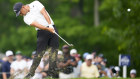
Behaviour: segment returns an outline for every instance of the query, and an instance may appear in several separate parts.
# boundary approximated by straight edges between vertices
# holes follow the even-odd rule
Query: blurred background
[[[45,7],[51,16],[56,26],[59,31],[60,36],[61,36],[66,40],[71,43],[75,45],[73,47],[77,49],[79,54],[83,54],[85,52],[91,52],[95,51],[98,53],[103,53],[106,58],[108,58],[108,64],[106,65],[118,65],[118,58],[119,54],[129,54],[131,57],[131,66],[127,68],[129,70],[133,68],[134,68],[138,71],[137,76],[139,76],[140,78],[140,60],[139,62],[140,56],[140,24],[139,19],[140,21],[139,15],[140,17],[140,1],[138,0],[39,0]],[[32,51],[36,50],[36,32],[34,27],[30,27],[24,23],[23,19],[20,15],[20,17],[16,17],[13,11],[13,5],[17,2],[21,2],[25,4],[27,4],[33,1],[34,0],[0,0],[0,52],[4,54],[6,50],[18,51],[18,50],[22,51],[24,55],[30,56]],[[60,50],[65,43],[61,40],[60,41]]]

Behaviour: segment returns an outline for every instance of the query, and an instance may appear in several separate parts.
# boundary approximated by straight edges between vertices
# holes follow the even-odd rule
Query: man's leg
[[[48,41],[50,37],[48,36],[50,36],[48,31],[40,30],[39,30],[37,34],[37,48],[36,52],[37,52],[33,60],[33,62],[28,75],[26,77],[34,76],[35,71],[38,66],[40,63],[41,59],[43,56],[46,50],[48,45]]]
[[[49,63],[48,76],[50,76],[54,78],[58,78],[58,74],[57,63],[57,58],[59,43],[59,39],[57,35],[53,34],[52,35],[52,36],[50,40],[49,41],[49,45],[51,48],[50,52],[51,51],[49,54]],[[57,32],[56,28],[55,31]]]

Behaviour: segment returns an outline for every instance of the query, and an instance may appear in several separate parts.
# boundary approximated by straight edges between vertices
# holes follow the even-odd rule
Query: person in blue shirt
[[[10,77],[10,66],[13,60],[13,52],[11,50],[7,50],[9,51],[6,51],[6,55],[8,60],[4,62],[3,61],[2,68],[2,76],[3,78],[1,79],[6,79]]]

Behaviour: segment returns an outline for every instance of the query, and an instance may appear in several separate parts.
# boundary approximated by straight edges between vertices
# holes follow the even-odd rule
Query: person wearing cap
[[[106,67],[107,63],[107,59],[104,58],[101,62],[100,65],[97,65],[101,67],[100,70],[101,68],[100,72],[102,77],[106,76],[107,78],[108,76],[108,70],[110,70]]]
[[[13,53],[11,50],[7,50],[9,51],[6,51],[6,56],[8,60],[4,62],[3,61],[2,68],[2,76],[3,78],[1,79],[6,79],[10,77],[10,68],[12,61],[13,63],[13,56],[14,58]]]
[[[49,56],[50,54],[49,60],[50,58],[49,65],[50,63],[49,68],[49,74],[47,74],[51,77],[54,77],[54,79],[57,72],[55,72],[55,68],[58,66],[56,66],[57,50],[59,46],[58,36],[55,33],[54,35],[55,31],[57,34],[58,32],[54,24],[54,23],[49,14],[46,10],[42,3],[40,3],[40,2],[36,0],[30,3],[31,4],[24,5],[20,2],[16,3],[13,8],[15,13],[16,13],[16,16],[20,16],[19,15],[23,16],[24,21],[27,25],[32,26],[34,26],[36,28],[37,32],[37,50],[36,50],[37,52],[35,57],[31,68],[30,71],[26,77],[28,78],[34,75],[35,71],[35,70],[38,66],[39,65],[35,63],[39,63],[41,60],[41,56],[42,58],[44,54],[46,49],[49,48],[51,49],[50,53]],[[53,56],[55,57],[52,57]]]
[[[73,57],[75,57],[77,63],[77,67],[74,67],[74,78],[79,78],[80,76],[80,70],[82,63],[81,57],[80,54],[77,54]]]
[[[70,49],[68,45],[64,45],[62,48],[63,53],[64,57],[63,61],[60,61],[58,65],[58,66],[61,70],[60,69],[59,77],[60,79],[63,78],[74,78],[73,70],[74,69],[72,68],[77,66],[77,63],[74,57],[70,56],[70,51],[69,53]]]
[[[103,54],[99,54],[98,57],[98,63],[101,63],[103,61],[104,57],[104,55]]]
[[[86,56],[90,54],[87,52],[86,51],[83,55],[84,62],[85,60],[86,62]]]
[[[97,67],[95,66],[97,65],[92,65],[92,60],[93,56],[89,54],[89,55],[86,56],[86,58],[85,63],[82,64],[81,69],[81,75],[80,76],[84,78],[98,78],[99,76],[99,72]]]
[[[132,78],[136,78],[136,73],[137,73],[135,69],[132,69],[130,72],[130,77]]]
[[[59,62],[63,60],[63,52],[59,50],[58,53],[58,57],[57,57],[59,61]]]
[[[99,54],[97,57],[97,61],[98,62],[94,63],[98,68],[100,75],[100,77],[105,76],[107,77],[107,71],[106,73],[104,65],[101,64],[104,59],[104,55],[103,54]],[[104,62],[104,64],[105,64],[105,63]]]
[[[17,51],[16,54],[16,60],[12,62],[10,68],[11,66],[10,74],[11,72],[11,76],[17,78],[15,79],[20,78],[21,79],[22,77],[23,79],[26,73],[27,69],[26,70],[27,65],[26,61],[22,59],[22,55],[21,51]],[[18,75],[17,76],[17,74],[18,74]]]
[[[70,55],[74,57],[77,53],[77,50],[75,49],[71,49],[70,51]]]

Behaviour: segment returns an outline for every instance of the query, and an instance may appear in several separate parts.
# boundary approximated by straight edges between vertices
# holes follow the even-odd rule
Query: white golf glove
[[[49,24],[49,28],[53,28],[54,29],[53,25],[51,24]]]

